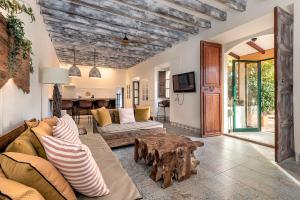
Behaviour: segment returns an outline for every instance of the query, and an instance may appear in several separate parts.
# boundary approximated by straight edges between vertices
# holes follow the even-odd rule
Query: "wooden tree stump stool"
[[[182,181],[188,178],[193,174],[197,173],[196,167],[201,163],[197,160],[194,155],[194,151],[199,147],[205,145],[199,141],[193,141],[188,138],[183,136],[166,134],[154,133],[155,134],[150,134],[139,136],[135,138],[134,159],[136,162],[143,159],[147,165],[151,165],[152,169],[150,175],[151,178],[155,181],[163,180],[162,188],[166,188],[172,184],[172,180],[173,178],[178,181]]]

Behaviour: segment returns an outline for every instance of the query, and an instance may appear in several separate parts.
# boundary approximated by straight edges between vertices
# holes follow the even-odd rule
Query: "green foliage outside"
[[[9,50],[8,67],[10,74],[18,70],[16,70],[20,65],[18,58],[19,54],[23,60],[26,60],[32,54],[32,42],[25,38],[24,25],[24,24],[21,20],[16,17],[16,14],[24,13],[30,16],[31,20],[34,21],[35,19],[33,12],[31,7],[24,4],[22,1],[18,0],[0,0],[0,8],[4,9],[8,13],[6,17],[6,21],[8,30],[10,34],[14,39],[13,43],[11,45]],[[33,69],[31,59],[30,60],[30,71],[33,72]]]
[[[275,76],[274,59],[266,61],[264,61],[262,63],[262,71],[261,75],[262,79],[262,111],[264,114],[268,114],[273,111],[275,110]]]

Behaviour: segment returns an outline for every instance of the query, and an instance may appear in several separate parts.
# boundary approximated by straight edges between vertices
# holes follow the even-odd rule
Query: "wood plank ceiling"
[[[73,51],[76,50],[76,65],[92,66],[94,61],[94,49],[96,49],[96,63],[97,67],[129,68],[171,47],[181,41],[187,40],[190,35],[198,35],[201,29],[207,29],[211,28],[211,20],[216,20],[225,21],[227,18],[227,12],[199,0],[50,0],[39,0],[38,2],[41,8],[41,12],[57,54],[62,63],[73,64]],[[213,0],[241,12],[246,10],[246,0]],[[126,33],[129,40],[128,44],[124,46],[123,39]]]

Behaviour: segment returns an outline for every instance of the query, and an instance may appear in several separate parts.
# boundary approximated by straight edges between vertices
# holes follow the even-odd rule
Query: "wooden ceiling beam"
[[[120,2],[119,0],[103,0],[99,1],[89,0],[61,0],[63,1],[73,3],[82,6],[91,8],[93,10],[97,10],[110,12],[123,17],[128,17],[128,18],[142,21],[167,28],[176,30],[193,34],[197,33],[199,30],[193,25],[176,21],[166,16],[162,17],[154,14],[148,10],[141,10]],[[207,20],[202,20],[199,26],[202,28],[211,28],[211,23]]]
[[[190,10],[207,15],[214,18],[218,20],[225,21],[227,20],[227,14],[226,12],[219,9],[208,4],[202,2],[198,0],[165,0],[167,1],[175,4]]]
[[[58,23],[54,23],[46,21],[44,22],[48,25],[47,28],[48,32],[58,32],[62,33],[63,32],[67,32],[80,31],[84,33],[85,32],[89,34],[93,34],[94,37],[98,37],[102,36],[109,37],[112,39],[117,40],[117,39],[121,40],[125,37],[123,33],[117,33],[105,30],[100,29],[102,30],[97,29],[97,30],[92,29],[88,29],[88,27],[83,26],[77,26],[76,30],[74,26],[68,24]],[[172,47],[172,44],[161,41],[154,40],[136,37],[127,34],[127,36],[131,42],[137,43],[146,44],[157,46],[165,48],[170,47]]]
[[[207,20],[190,14],[173,8],[167,5],[160,3],[155,0],[118,0],[118,1],[144,10],[153,12],[154,13],[159,14],[165,17],[182,21],[189,24],[199,27],[209,28],[211,27],[211,23]]]
[[[231,52],[227,55],[229,55],[234,58],[238,60],[240,60],[240,56],[234,53],[235,52]]]
[[[67,42],[73,45],[74,47],[88,45],[88,44],[92,44],[96,47],[98,46],[100,47],[117,48],[121,49],[122,48],[135,51],[139,51],[153,53],[157,53],[162,51],[165,49],[146,49],[142,46],[138,46],[128,43],[130,44],[126,46],[116,42],[114,43],[110,42],[98,41],[91,40],[79,38],[71,38],[67,36],[61,35],[50,35],[52,41],[55,41],[56,43],[63,42]]]
[[[96,36],[90,33],[81,32],[70,30],[63,30],[61,31],[50,31],[49,33],[51,38],[55,37],[59,37],[68,38],[68,40],[77,41],[81,43],[95,43],[93,44],[101,43],[106,45],[107,44],[113,45],[117,47],[124,47],[121,37],[120,40],[113,39],[112,37],[104,36]],[[149,44],[139,43],[129,41],[128,45],[124,46],[127,48],[135,48],[135,47],[151,51],[162,51],[166,49],[166,47],[158,46]]]
[[[166,29],[161,28],[141,22],[141,23],[134,22],[130,22],[119,20],[113,19],[109,20],[105,18],[99,19],[91,18],[79,15],[77,15],[70,13],[64,12],[64,10],[59,10],[50,8],[46,8],[42,7],[41,12],[43,15],[44,19],[49,19],[58,21],[59,19],[63,23],[67,23],[76,25],[81,24],[88,25],[86,26],[94,27],[94,29],[103,29],[115,31],[122,31],[123,33],[134,34],[140,37],[147,38],[157,39],[158,38],[163,38],[160,40],[166,39],[166,43],[170,40],[174,40],[178,41],[182,40],[186,40],[188,35],[183,33]]]
[[[55,10],[59,10],[70,14],[77,15],[101,21],[105,21],[112,24],[117,24],[127,26],[135,26],[139,27],[141,23],[151,25],[159,29],[167,29],[175,31],[175,32],[192,34],[196,34],[199,32],[199,28],[166,20],[160,19],[146,15],[139,15],[136,13],[132,13],[133,11],[125,9],[125,7],[121,7],[117,9],[112,9],[115,11],[119,10],[119,14],[115,14],[107,11],[103,8],[102,10],[96,8],[94,9],[75,3],[62,0],[63,1],[56,1],[40,0],[39,2],[42,7]],[[98,3],[100,7],[103,3]],[[121,15],[121,11],[125,15],[123,16]],[[131,19],[128,15],[132,15]],[[122,11],[123,8],[126,12]],[[78,0],[78,2],[83,2],[79,0]],[[92,2],[98,2],[97,0]],[[144,18],[144,20],[141,19]],[[113,6],[115,5],[110,5]]]
[[[139,38],[143,40],[154,42],[161,43],[162,45],[169,46],[179,41],[179,39],[175,39],[158,35],[157,35],[142,31],[128,28],[124,27],[115,27],[114,25],[110,25],[105,23],[99,23],[91,24],[94,22],[90,21],[86,21],[86,22],[82,20],[81,22],[73,21],[75,20],[67,18],[60,19],[60,18],[55,16],[51,16],[47,14],[44,14],[43,17],[46,24],[48,28],[56,29],[58,26],[63,28],[77,30],[83,30],[96,34],[103,34],[120,35],[124,35],[124,33],[127,33],[127,36],[130,37]]]
[[[107,47],[95,46],[92,44],[88,44],[86,45],[76,46],[76,50],[85,51],[90,51],[91,49],[95,49],[100,52],[104,55],[109,55],[114,54],[124,56],[131,56],[140,58],[144,58],[146,57],[155,55],[155,53],[153,52],[138,51],[134,50],[129,50],[125,48],[115,48]],[[73,49],[74,49],[74,45],[71,44],[73,43],[65,42],[57,42],[53,41],[54,46],[56,50],[62,49],[62,50],[66,49],[70,51]]]
[[[254,42],[252,41],[250,41],[246,43],[248,45],[259,52],[263,54],[265,54],[265,50]]]
[[[231,8],[241,12],[246,11],[247,1],[248,0],[216,0],[224,4],[229,6]]]

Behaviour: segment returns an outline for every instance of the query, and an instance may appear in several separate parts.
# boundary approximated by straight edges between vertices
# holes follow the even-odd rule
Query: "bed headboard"
[[[5,134],[0,137],[0,152],[4,152],[7,146],[13,141],[26,130],[27,127],[25,123],[23,123],[23,124],[11,131]],[[36,119],[30,119],[32,120],[28,120],[30,121],[34,121]]]

